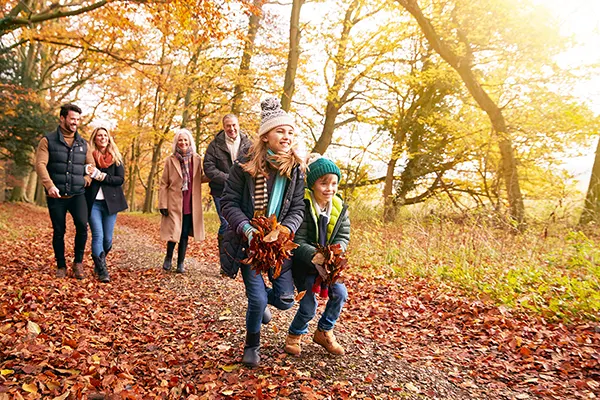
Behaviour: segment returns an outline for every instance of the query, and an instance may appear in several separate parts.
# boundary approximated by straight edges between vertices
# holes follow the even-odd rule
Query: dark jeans
[[[189,239],[189,235],[193,230],[193,223],[192,214],[183,215],[182,222],[182,227],[180,239],[178,249],[178,258],[177,262],[181,263],[184,261],[188,243]],[[167,258],[171,259],[173,255],[174,247],[175,249],[176,242],[169,241],[167,244]]]
[[[47,197],[47,203],[53,228],[53,239],[52,243],[58,268],[66,268],[64,235],[66,228],[66,215],[68,211],[73,219],[76,230],[74,249],[74,263],[81,263],[83,260],[84,252],[87,239],[88,209],[84,194],[74,196],[70,198],[55,198]]]
[[[294,303],[294,288],[291,268],[284,272],[276,279],[272,279],[271,273],[268,277],[272,284],[272,288],[267,287],[262,274],[256,274],[249,265],[242,265],[241,269],[247,297],[248,301],[248,306],[246,314],[246,328],[248,333],[255,333],[260,332],[263,314],[268,303],[281,310],[286,310],[292,307]]]
[[[216,210],[220,220],[220,226],[218,231],[218,235],[223,235],[227,229],[229,225],[227,221],[222,215],[221,211],[221,207],[220,200],[221,202],[221,197],[217,197],[213,196],[213,200],[215,205]]]

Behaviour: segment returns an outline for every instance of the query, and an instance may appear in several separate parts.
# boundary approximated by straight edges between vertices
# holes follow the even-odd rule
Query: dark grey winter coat
[[[211,190],[211,195],[215,197],[221,197],[228,175],[233,163],[232,162],[230,153],[226,143],[226,134],[222,129],[208,146],[204,157],[203,166],[204,174],[210,179],[209,186]],[[251,144],[247,136],[240,132],[241,141],[238,153],[234,159],[246,154]]]
[[[228,221],[229,226],[224,235],[220,256],[221,266],[221,273],[235,278],[239,270],[241,262],[246,256],[247,240],[242,230],[243,226],[253,218],[255,202],[255,179],[242,169],[240,162],[246,162],[246,156],[236,161],[230,171],[229,178],[226,183],[221,201],[222,216]],[[304,173],[297,167],[293,169],[291,178],[287,183],[278,220],[283,225],[289,228],[291,232],[296,232],[302,222],[304,215]]]

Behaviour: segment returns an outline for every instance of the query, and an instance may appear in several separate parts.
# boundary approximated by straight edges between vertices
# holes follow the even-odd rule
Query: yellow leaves
[[[22,389],[28,393],[37,394],[37,387],[35,384],[31,383],[25,383],[22,385]]]
[[[53,398],[55,399],[52,400],[64,400],[69,396],[70,392],[68,389],[66,392],[59,396]]]
[[[239,364],[233,364],[229,365],[221,365],[220,368],[226,372],[230,372],[234,371],[239,368]]]
[[[0,375],[5,376],[5,375],[9,375],[14,373],[14,370],[8,369],[4,369],[0,371]]]
[[[32,321],[28,321],[27,326],[28,331],[33,334],[37,336],[38,335],[41,333],[41,329],[38,324]]]

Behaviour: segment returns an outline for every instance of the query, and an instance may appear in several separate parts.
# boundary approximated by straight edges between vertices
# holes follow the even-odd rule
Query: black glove
[[[168,216],[168,209],[161,209],[159,210],[162,215],[164,216]]]

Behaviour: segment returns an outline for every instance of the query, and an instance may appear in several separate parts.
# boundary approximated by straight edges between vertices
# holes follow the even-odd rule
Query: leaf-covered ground
[[[301,357],[290,357],[282,351],[285,334],[294,311],[274,311],[273,321],[265,328],[262,343],[263,366],[250,370],[240,365],[244,333],[245,296],[240,276],[235,280],[219,277],[214,238],[190,245],[186,274],[163,273],[160,267],[165,245],[158,237],[158,217],[121,214],[118,219],[113,252],[108,256],[112,282],[104,285],[91,278],[91,260],[86,252],[87,280],[55,279],[50,222],[46,209],[23,204],[0,204],[0,399],[27,398],[89,399],[116,398],[251,399],[462,399],[595,398],[600,395],[600,335],[591,324],[583,323],[565,326],[484,303],[423,280],[392,280],[372,272],[348,280],[349,299],[335,332],[347,350],[346,356],[333,357],[306,338]],[[67,248],[72,252],[73,227],[68,227]]]

